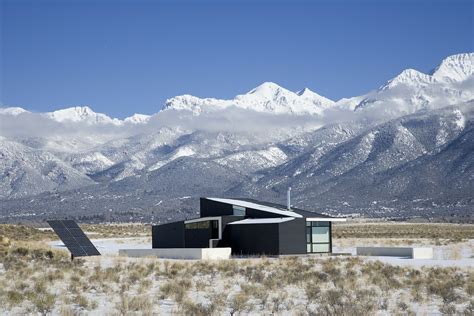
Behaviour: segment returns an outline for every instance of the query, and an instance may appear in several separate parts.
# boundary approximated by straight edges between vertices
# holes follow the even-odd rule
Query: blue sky
[[[89,105],[96,111],[122,118],[137,112],[150,114],[158,111],[167,98],[185,93],[203,97],[229,98],[246,92],[264,81],[273,81],[291,90],[307,87],[334,100],[362,94],[380,85],[406,68],[428,72],[448,55],[473,51],[473,1],[467,1],[239,1],[149,1],[73,0],[51,1],[1,0],[1,104],[12,106],[21,106],[34,111],[49,111],[75,105]]]

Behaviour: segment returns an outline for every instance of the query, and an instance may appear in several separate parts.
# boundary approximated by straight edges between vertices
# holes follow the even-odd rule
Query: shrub
[[[305,291],[308,301],[313,302],[315,302],[320,296],[321,290],[319,285],[312,282],[308,282],[305,287]]]
[[[233,296],[230,302],[230,306],[231,312],[230,310],[230,315],[234,315],[235,313],[239,313],[243,311],[247,308],[247,303],[249,299],[248,295],[242,292],[239,292]]]
[[[55,295],[47,293],[40,293],[36,295],[35,295],[32,301],[38,311],[39,312],[43,315],[45,315],[51,312],[54,307],[56,300]]]
[[[439,310],[444,315],[455,315],[456,313],[456,309],[455,305],[451,304],[443,304]]]
[[[144,295],[139,295],[141,296],[133,296],[130,300],[129,298],[128,306],[129,310],[133,311],[140,312],[140,314],[151,315],[152,313],[152,304],[148,296]]]
[[[192,283],[188,280],[182,279],[181,280],[173,281],[168,282],[160,286],[160,291],[164,297],[172,297],[175,301],[179,303],[183,302],[183,299],[188,291]]]
[[[183,313],[186,315],[201,316],[205,316],[214,314],[216,311],[217,304],[216,306],[212,301],[210,304],[206,304],[196,303],[188,299],[184,301],[182,305]]]
[[[11,290],[13,291],[7,291],[6,294],[6,300],[7,304],[11,307],[18,306],[22,301],[23,303],[23,295],[21,292],[15,291]]]
[[[467,305],[462,313],[462,314],[466,316],[470,316],[474,315],[474,300],[472,299],[471,299],[468,305]]]
[[[429,294],[432,294],[440,296],[445,304],[448,304],[456,301],[459,297],[459,296],[455,291],[455,287],[452,281],[450,280],[432,280],[429,284],[427,289]]]

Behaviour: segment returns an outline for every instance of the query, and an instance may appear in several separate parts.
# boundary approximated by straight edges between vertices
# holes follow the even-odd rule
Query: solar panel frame
[[[75,221],[71,220],[49,220],[48,223],[74,257],[91,256],[100,255],[100,253],[90,240],[85,234]]]

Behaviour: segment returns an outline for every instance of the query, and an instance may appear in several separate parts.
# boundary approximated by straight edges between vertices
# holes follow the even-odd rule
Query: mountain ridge
[[[288,185],[293,188],[295,203],[303,207],[334,214],[359,212],[373,216],[401,216],[451,213],[461,216],[474,206],[474,158],[471,153],[474,115],[474,86],[469,84],[474,79],[469,63],[474,55],[447,57],[430,75],[409,68],[367,94],[333,102],[308,89],[293,92],[273,83],[267,82],[231,100],[203,99],[187,95],[174,99],[173,106],[150,116],[137,114],[123,120],[113,119],[88,107],[75,107],[47,113],[33,113],[17,107],[0,109],[0,222],[15,219],[36,219],[70,210],[85,216],[106,216],[130,220],[130,214],[153,221],[186,216],[196,205],[188,198],[202,195],[245,196],[282,202]]]

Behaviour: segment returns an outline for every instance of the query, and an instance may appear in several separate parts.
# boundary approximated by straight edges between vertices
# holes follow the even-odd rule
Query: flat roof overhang
[[[338,222],[345,222],[348,220],[345,218],[336,218],[318,217],[312,217],[310,218],[306,218],[306,221],[311,221],[309,222],[316,221],[321,221]]]
[[[233,225],[252,224],[277,224],[286,222],[294,220],[296,218],[289,217],[286,217],[282,218],[249,218],[242,220],[229,223],[228,225]]]

